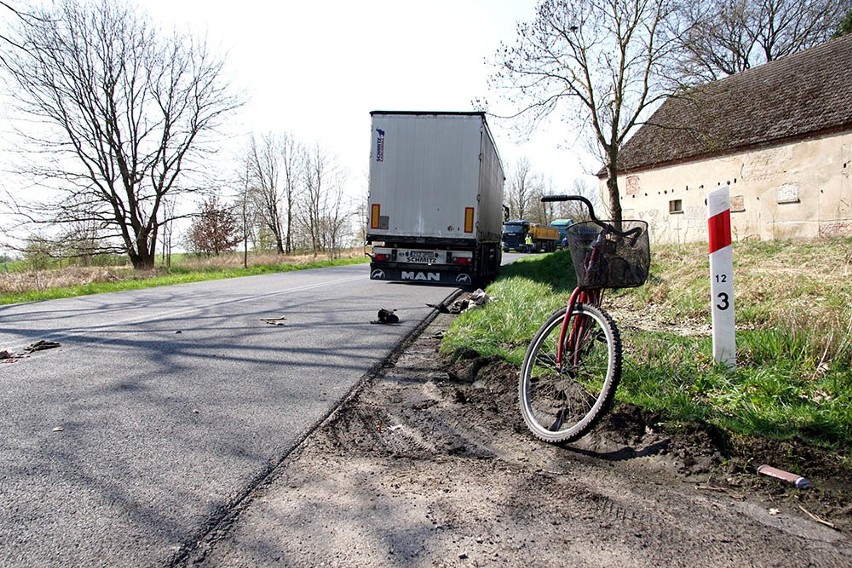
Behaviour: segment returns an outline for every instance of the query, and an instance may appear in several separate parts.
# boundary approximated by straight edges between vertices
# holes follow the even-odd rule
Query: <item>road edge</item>
[[[294,454],[302,447],[313,433],[335,419],[340,412],[350,404],[369,382],[381,374],[384,369],[391,367],[434,321],[440,312],[440,307],[446,307],[453,303],[465,290],[457,288],[447,295],[438,307],[433,308],[413,329],[396,343],[386,357],[376,362],[364,373],[341,399],[331,408],[327,414],[305,430],[302,436],[274,462],[270,464],[244,487],[244,491],[237,495],[233,502],[225,506],[218,515],[214,515],[205,526],[199,535],[190,542],[183,543],[164,566],[175,568],[203,563],[213,545],[227,534],[230,528],[243,511],[251,505],[255,496],[273,483],[281,474]]]

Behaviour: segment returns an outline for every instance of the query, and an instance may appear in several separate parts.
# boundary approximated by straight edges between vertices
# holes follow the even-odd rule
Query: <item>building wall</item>
[[[706,197],[709,192],[725,185],[730,186],[732,235],[734,240],[754,238],[759,239],[810,238],[845,235],[852,236],[852,187],[849,182],[852,169],[852,131],[769,148],[738,153],[710,159],[630,173],[618,178],[624,219],[643,219],[649,222],[651,238],[655,242],[691,242],[707,240]],[[606,195],[605,180],[602,180],[602,195]]]

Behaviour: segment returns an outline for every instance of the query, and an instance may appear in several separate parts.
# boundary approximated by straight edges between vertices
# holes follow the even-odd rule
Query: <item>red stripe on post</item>
[[[723,248],[731,245],[731,233],[730,210],[727,209],[722,212],[708,219],[709,241],[709,251],[711,254]]]

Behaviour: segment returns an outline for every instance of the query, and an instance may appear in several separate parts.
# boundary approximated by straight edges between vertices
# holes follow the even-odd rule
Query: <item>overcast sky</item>
[[[501,41],[514,42],[516,22],[529,20],[534,16],[535,0],[436,0],[415,2],[407,0],[311,0],[271,2],[267,0],[138,0],[140,7],[164,26],[207,37],[209,48],[226,53],[233,83],[250,97],[234,130],[241,133],[288,132],[306,144],[320,143],[349,172],[352,185],[366,187],[370,138],[369,112],[373,110],[418,110],[471,111],[473,98],[485,96],[494,105],[500,97],[488,91],[486,80],[491,70],[484,62],[494,55]],[[488,119],[507,171],[523,156],[531,160],[534,170],[553,182],[555,191],[567,190],[584,169],[578,161],[586,159],[585,168],[595,170],[600,165],[570,148],[577,136],[555,118],[548,130],[540,129],[529,143],[522,144],[508,121]]]

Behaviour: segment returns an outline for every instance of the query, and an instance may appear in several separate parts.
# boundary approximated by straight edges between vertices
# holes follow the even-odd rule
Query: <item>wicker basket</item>
[[[619,230],[626,233],[638,227],[639,233],[626,237],[622,237],[591,222],[576,223],[568,228],[567,236],[579,287],[584,289],[605,288],[625,288],[641,286],[647,280],[650,263],[650,251],[647,222],[638,220],[623,220]],[[611,228],[612,221],[604,221]]]

